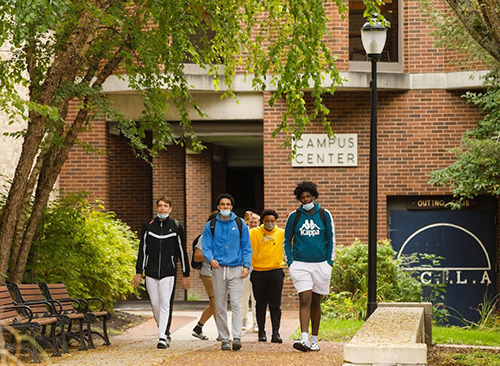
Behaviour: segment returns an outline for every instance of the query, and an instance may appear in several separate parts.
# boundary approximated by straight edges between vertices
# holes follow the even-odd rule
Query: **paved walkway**
[[[177,311],[174,305],[174,311],[171,329],[172,339],[170,348],[166,350],[160,350],[156,349],[157,337],[156,324],[149,309],[145,308],[129,308],[119,307],[119,310],[150,317],[147,321],[126,331],[124,334],[112,337],[110,347],[100,346],[94,350],[82,351],[72,350],[70,354],[65,354],[61,357],[52,357],[44,364],[58,366],[107,366],[132,366],[201,365],[205,366],[218,365],[244,365],[275,366],[279,364],[298,365],[316,365],[320,364],[341,365],[342,345],[329,342],[319,343],[323,351],[316,353],[307,353],[307,358],[303,358],[306,354],[293,350],[291,336],[299,326],[297,311],[284,311],[280,330],[284,343],[280,344],[258,342],[257,335],[251,329],[245,332],[242,341],[242,349],[237,352],[220,351],[220,343],[215,340],[217,333],[215,322],[211,319],[204,325],[204,333],[210,338],[206,342],[192,337],[192,330],[201,314],[201,309],[190,310],[181,305]],[[265,324],[270,328],[269,315]],[[249,312],[249,321],[253,318]],[[267,336],[270,340],[270,329]]]

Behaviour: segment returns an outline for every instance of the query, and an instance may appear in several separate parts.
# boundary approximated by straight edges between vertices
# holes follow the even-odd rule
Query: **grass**
[[[365,321],[352,320],[332,319],[322,318],[320,323],[319,338],[322,340],[337,342],[347,342],[353,337]],[[300,339],[300,328],[293,333],[292,338],[297,340]]]
[[[499,353],[482,350],[478,350],[468,349],[469,350],[457,351],[452,351],[446,352],[440,351],[435,354],[430,356],[429,365],[449,366],[500,366],[500,355]]]
[[[468,345],[477,346],[489,346],[500,347],[500,338],[498,332],[486,329],[437,326],[433,325],[433,344],[440,344]],[[353,337],[364,322],[357,320],[328,319],[322,318],[320,328],[320,339],[337,342],[347,342]],[[294,339],[300,339],[300,329],[293,334]]]
[[[449,344],[483,346],[500,346],[500,338],[498,332],[488,330],[484,330],[476,328],[445,327],[440,326],[433,326],[433,344]]]
[[[429,354],[429,365],[434,366],[500,366],[500,351],[468,348],[456,349],[452,348],[432,347]],[[446,344],[476,346],[496,346],[500,347],[500,338],[498,332],[486,329],[434,326],[433,324],[433,344]],[[347,342],[353,337],[364,322],[355,320],[326,319],[322,318],[319,335],[322,340],[338,342]],[[293,334],[294,339],[300,339],[300,329]]]

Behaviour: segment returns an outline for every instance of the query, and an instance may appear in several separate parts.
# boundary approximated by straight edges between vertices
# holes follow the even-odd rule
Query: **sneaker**
[[[241,340],[238,338],[234,338],[232,345],[233,352],[234,351],[236,351],[241,349],[242,343],[241,345]]]
[[[231,347],[230,342],[226,341],[224,342],[222,342],[221,346],[221,350],[226,351],[231,350]]]
[[[264,332],[259,332],[258,339],[259,342],[267,342],[267,340],[266,333]]]
[[[305,352],[311,351],[311,349],[305,342],[301,341],[295,341],[293,344],[293,348],[300,351]]]
[[[255,322],[253,326],[253,332],[256,333],[260,330],[259,329],[257,323]]]
[[[193,331],[192,336],[193,336],[201,340],[208,340],[208,337],[203,334],[203,332],[198,333],[195,331]]]
[[[320,351],[320,347],[319,347],[318,343],[311,343],[310,348],[311,351]]]
[[[166,340],[167,339],[160,338],[157,344],[157,348],[160,349],[167,349],[169,345]]]
[[[272,335],[271,342],[274,343],[283,343],[283,341],[279,334],[280,333],[276,333]]]

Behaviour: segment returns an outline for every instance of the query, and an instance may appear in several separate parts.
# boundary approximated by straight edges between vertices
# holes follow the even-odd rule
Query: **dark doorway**
[[[226,190],[235,198],[236,204],[233,210],[238,216],[243,217],[246,210],[250,210],[256,213],[260,214],[264,208],[263,205],[263,187],[264,183],[263,176],[263,167],[226,167]]]

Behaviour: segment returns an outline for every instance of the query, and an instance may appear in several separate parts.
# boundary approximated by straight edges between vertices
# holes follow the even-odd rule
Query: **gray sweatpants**
[[[233,338],[242,338],[242,321],[241,302],[243,290],[243,280],[240,276],[243,268],[242,266],[233,267],[221,266],[217,269],[213,269],[212,276],[216,308],[216,323],[220,340],[226,342],[230,340],[230,334],[228,325],[227,308],[227,298],[229,293],[230,299],[230,305],[232,313],[232,330]]]

